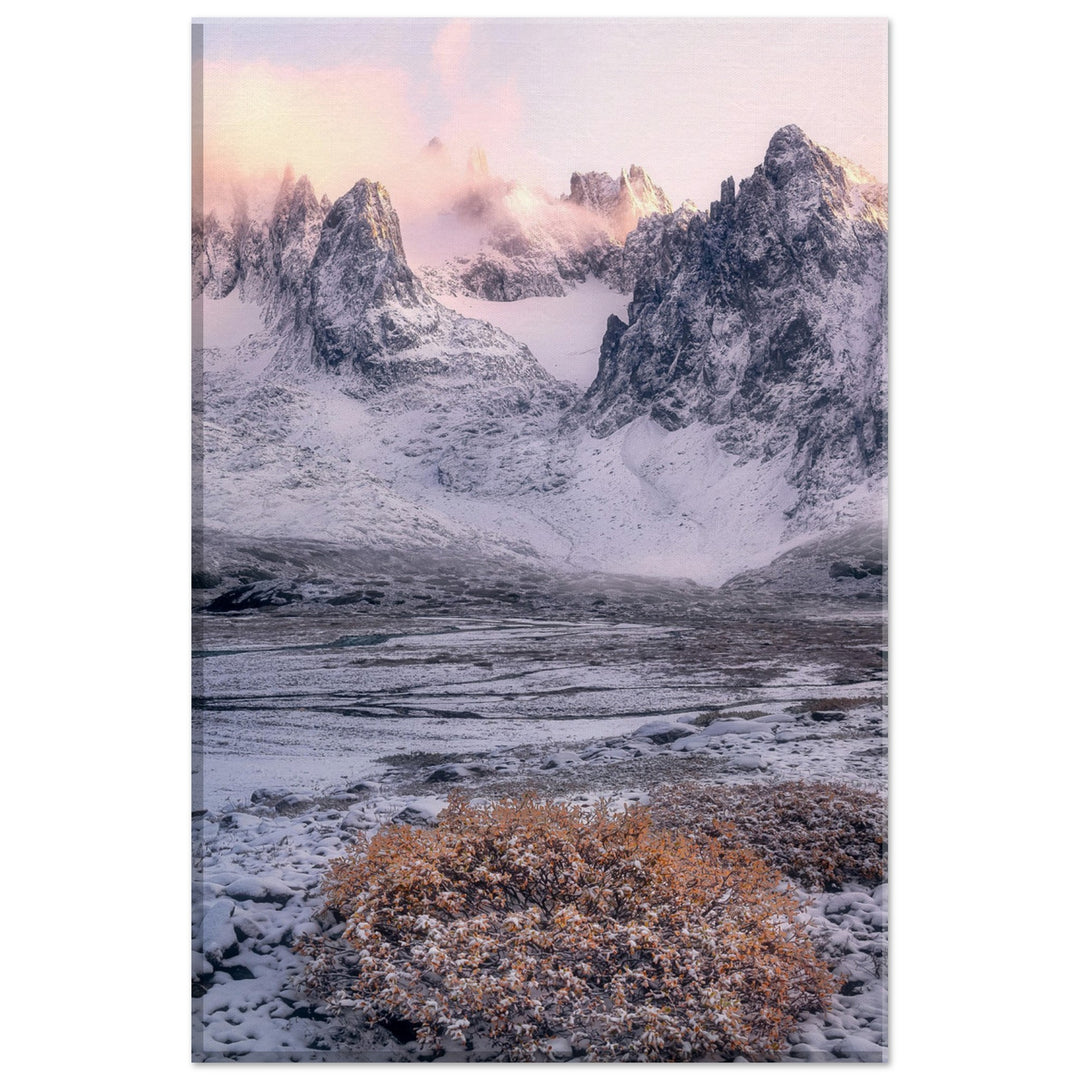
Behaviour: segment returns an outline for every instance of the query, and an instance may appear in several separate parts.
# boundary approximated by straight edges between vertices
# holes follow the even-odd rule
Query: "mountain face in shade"
[[[192,226],[193,299],[204,293],[212,299],[220,299],[237,290],[243,299],[263,304],[266,324],[271,326],[299,302],[305,276],[319,238],[322,221],[330,207],[326,198],[318,200],[307,177],[296,180],[291,169],[287,169],[268,221],[254,222],[241,199],[228,226],[220,223],[213,212]]]
[[[255,224],[241,206],[227,225],[210,216],[192,225],[193,288],[206,297],[205,316],[261,318],[268,328],[229,348],[209,338],[202,379],[204,516],[208,527],[255,536],[304,536],[397,549],[412,545],[519,554],[571,567],[719,581],[769,561],[801,540],[865,525],[880,535],[886,467],[885,348],[887,190],[870,175],[812,142],[796,127],[775,134],[760,167],[737,188],[730,177],[707,213],[686,202],[675,211],[649,213],[616,245],[610,221],[619,208],[655,202],[643,175],[574,174],[571,198],[555,201],[491,178],[475,210],[500,241],[469,267],[506,300],[594,275],[633,295],[624,319],[613,314],[595,342],[599,373],[585,394],[551,379],[524,346],[490,324],[449,311],[408,266],[398,218],[382,185],[363,179],[333,205],[288,176],[269,220]],[[818,550],[809,580],[864,594],[878,577],[875,551],[829,542]],[[554,304],[547,333],[556,336],[568,307]],[[233,293],[253,304],[217,303]]]
[[[603,437],[643,414],[672,431],[699,420],[715,427],[719,446],[745,460],[789,457],[787,476],[799,495],[792,516],[812,515],[813,507],[867,480],[884,476],[886,435],[885,356],[887,193],[868,173],[811,142],[798,127],[783,128],[771,139],[764,162],[736,193],[730,179],[707,215],[680,212],[647,222],[640,238],[632,234],[626,246],[643,248],[649,255],[637,278],[627,323],[612,315],[601,349],[598,375],[579,408],[591,432]]]
[[[499,380],[545,383],[552,381],[525,347],[489,324],[465,318],[435,301],[407,264],[397,215],[383,185],[362,179],[330,208],[320,226],[318,242],[305,273],[298,301],[282,328],[291,321],[275,359],[277,367],[313,369],[358,378],[359,388],[382,389],[426,376],[454,375],[482,381]]]
[[[263,273],[268,279],[266,293],[268,323],[294,309],[303,294],[305,279],[321,236],[322,225],[329,209],[329,203],[319,201],[306,175],[294,182],[288,169],[274,206],[268,229],[270,267]]]

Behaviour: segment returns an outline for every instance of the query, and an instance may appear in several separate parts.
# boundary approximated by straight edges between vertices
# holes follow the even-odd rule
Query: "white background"
[[[188,227],[189,23],[192,15],[358,14],[359,6],[309,10],[267,2],[185,10],[176,4],[84,6],[76,15],[34,6],[6,16],[4,202],[5,315],[4,384],[6,631],[6,1049],[18,1076],[99,1070],[121,1076],[173,1076],[189,1066],[187,915],[188,845]],[[1075,438],[1076,93],[1070,79],[1076,18],[1044,3],[958,14],[943,4],[893,3],[890,10],[859,5],[770,5],[754,14],[883,15],[891,17],[892,795],[892,1068],[933,1077],[1005,1063],[1034,1076],[1056,1076],[1066,1055],[1075,999],[1071,811],[1078,713],[1073,693]],[[629,5],[514,4],[514,14],[634,14]],[[662,14],[747,14],[745,6],[673,4]],[[477,3],[449,8],[453,14],[504,14],[507,7]],[[397,4],[370,14],[435,13],[434,5]]]

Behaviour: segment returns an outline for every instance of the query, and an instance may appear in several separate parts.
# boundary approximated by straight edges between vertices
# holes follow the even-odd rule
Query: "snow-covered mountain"
[[[287,168],[268,220],[255,222],[251,217],[243,194],[238,192],[231,220],[226,224],[212,211],[192,225],[192,277],[193,299],[202,295],[219,300],[237,290],[242,298],[263,305],[266,324],[271,325],[299,301],[302,285],[315,250],[329,205],[327,197],[317,198],[306,175],[296,181],[291,166]]]
[[[489,229],[479,252],[454,258],[437,267],[422,267],[421,275],[435,294],[462,295],[497,301],[511,301],[538,296],[561,296],[591,275],[624,292],[629,275],[623,264],[623,246],[629,233],[644,219],[671,211],[671,202],[641,167],[633,165],[616,179],[603,172],[572,173],[569,195],[557,200],[518,184],[492,179],[484,166],[472,169],[470,186],[454,207],[457,214],[483,223]]]
[[[655,214],[669,213],[672,209],[670,201],[643,168],[632,164],[628,170],[622,171],[617,181],[604,172],[572,173],[569,203],[592,210],[608,223],[612,237],[620,245],[641,220]]]
[[[485,303],[483,319],[467,318],[436,299],[407,263],[397,216],[382,185],[363,179],[332,205],[315,197],[306,181],[286,181],[271,222],[221,226],[209,218],[193,231],[193,270],[206,331],[200,399],[197,484],[203,523],[211,533],[333,542],[373,550],[423,550],[566,569],[687,577],[716,585],[828,530],[882,519],[885,466],[885,189],[861,170],[809,141],[798,128],[784,128],[771,141],[764,162],[737,192],[729,179],[707,215],[690,206],[644,216],[616,249],[634,290],[625,321],[613,314],[597,350],[600,372],[585,393],[550,376],[527,348],[493,323],[516,302]],[[656,188],[639,169],[622,182],[577,173],[571,198],[539,208],[594,221],[630,202],[657,202]],[[503,256],[527,278],[534,270],[527,250]],[[547,323],[556,328],[563,299],[520,301],[555,305]]]
[[[650,254],[640,270],[626,322],[612,315],[601,349],[598,375],[579,407],[591,432],[603,437],[643,415],[672,432],[697,422],[711,426],[720,447],[744,461],[785,460],[785,475],[798,495],[789,512],[805,524],[826,524],[829,508],[865,488],[870,501],[879,501],[886,463],[886,380],[887,196],[884,187],[859,168],[811,142],[801,130],[791,125],[775,133],[762,164],[735,194],[730,178],[708,215],[681,212],[640,226],[634,242]]]
[[[410,268],[405,257],[398,217],[382,184],[362,179],[332,206],[322,222],[319,236],[292,310],[281,322],[281,342],[274,361],[275,370],[312,370],[345,376],[355,394],[381,390],[436,377],[449,377],[467,385],[490,383],[528,387],[552,381],[527,348],[490,324],[464,317],[436,302]]]

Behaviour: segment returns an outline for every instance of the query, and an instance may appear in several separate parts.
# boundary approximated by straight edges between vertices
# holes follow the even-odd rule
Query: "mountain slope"
[[[579,408],[591,432],[604,437],[641,415],[671,431],[699,421],[713,427],[720,447],[744,461],[782,459],[798,498],[789,513],[804,524],[823,524],[830,504],[884,478],[886,433],[885,352],[887,205],[884,188],[865,172],[812,142],[795,126],[782,129],[771,140],[765,159],[735,195],[732,180],[706,215],[671,215],[656,222],[649,249],[655,256],[636,282],[627,322],[611,317],[601,350],[598,375]]]
[[[298,182],[290,186],[271,222],[248,230],[249,249],[264,237],[262,268],[249,258],[223,300],[206,252],[230,250],[210,228],[193,248],[193,275],[202,285],[206,327],[237,325],[248,308],[266,311],[272,330],[205,352],[199,473],[203,523],[209,528],[248,536],[307,538],[388,550],[434,550],[541,562],[550,567],[684,577],[715,585],[829,529],[881,520],[885,471],[885,267],[887,216],[886,190],[865,173],[787,127],[775,135],[762,164],[737,192],[730,179],[707,215],[689,206],[643,218],[618,250],[634,289],[626,320],[609,317],[596,379],[584,394],[549,377],[526,348],[496,326],[452,312],[432,296],[406,262],[397,216],[382,185],[363,179],[331,207]],[[617,204],[620,186],[598,174],[577,174],[578,214]],[[566,297],[542,300],[553,335],[564,317]],[[492,321],[515,305],[490,303],[482,310]],[[265,286],[257,303],[253,284],[262,272]]]
[[[532,387],[553,382],[527,348],[490,324],[464,317],[436,302],[409,267],[404,254],[399,221],[383,186],[363,179],[332,205],[322,222],[318,240],[295,307],[281,323],[282,342],[275,357],[274,370],[327,372],[345,378],[355,393],[374,392],[439,377],[454,379],[462,387],[483,383]]]

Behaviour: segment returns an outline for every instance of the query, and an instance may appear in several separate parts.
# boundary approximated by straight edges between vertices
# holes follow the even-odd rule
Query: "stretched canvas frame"
[[[884,20],[379,20],[207,20],[193,25],[193,1059],[198,1061],[725,1060],[886,1060],[887,1050],[887,120]]]

